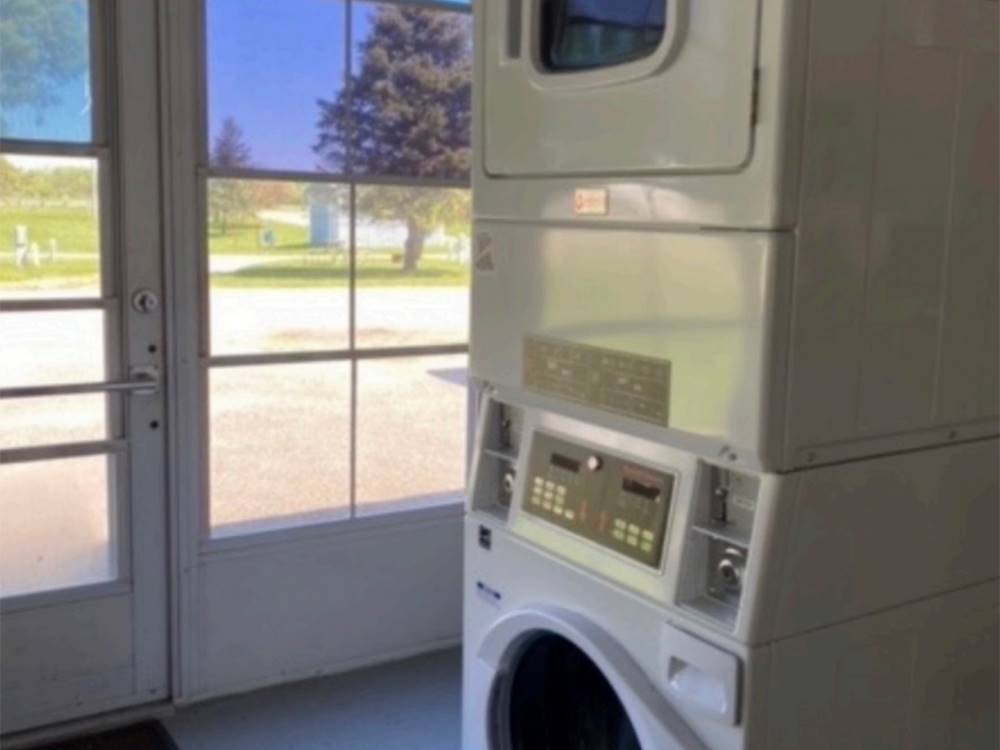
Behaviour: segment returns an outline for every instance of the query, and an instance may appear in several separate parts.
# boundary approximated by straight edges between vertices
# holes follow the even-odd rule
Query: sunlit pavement
[[[344,361],[293,365],[211,368],[208,388],[212,418],[212,520],[220,533],[232,533],[343,516],[348,511],[350,474],[350,365]],[[424,504],[462,487],[465,444],[464,355],[362,361],[358,365],[357,501],[360,515],[399,507],[401,499]],[[104,459],[64,460],[5,466],[0,469],[0,589],[5,593],[103,578],[107,569],[108,507],[100,474]],[[347,346],[348,296],[345,289],[288,290],[222,289],[212,294],[213,343],[218,354],[341,348]],[[3,385],[100,380],[100,315],[90,312],[0,315],[0,381]],[[457,343],[467,339],[467,289],[447,288],[359,288],[356,305],[358,347]],[[6,400],[0,404],[0,448],[102,438],[103,397],[77,396],[46,400]]]

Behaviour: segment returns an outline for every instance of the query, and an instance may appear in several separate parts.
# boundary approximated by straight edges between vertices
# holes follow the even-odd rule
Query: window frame
[[[213,553],[387,526],[411,523],[458,515],[463,511],[464,497],[460,491],[454,501],[431,506],[362,514],[358,514],[358,363],[369,360],[469,354],[469,340],[424,345],[363,347],[357,345],[357,189],[372,185],[471,190],[470,179],[441,179],[353,174],[349,160],[344,171],[332,172],[273,169],[258,167],[237,168],[212,166],[210,156],[212,137],[209,119],[208,0],[197,0],[196,71],[197,83],[196,197],[198,212],[195,222],[198,326],[198,411],[201,429],[197,451],[200,458],[199,547],[203,553]],[[348,344],[344,348],[271,352],[213,354],[211,348],[211,301],[208,236],[208,186],[211,179],[228,179],[325,184],[346,188],[348,197]],[[211,496],[209,376],[212,368],[245,367],[346,361],[350,364],[349,492],[347,517],[312,523],[296,524],[231,535],[213,536],[211,520]],[[344,78],[346,86],[354,70],[354,7],[367,0],[334,0],[344,4]],[[472,5],[442,0],[369,0],[376,4],[408,6],[470,15],[470,43],[474,43],[474,30],[471,26]],[[467,388],[464,470],[468,467],[472,436],[473,413],[476,406],[471,390]]]
[[[92,295],[70,297],[42,295],[20,299],[6,298],[0,290],[0,315],[30,313],[99,311],[103,316],[104,380],[124,380],[128,333],[123,306],[126,286],[124,250],[122,242],[119,136],[116,124],[122,110],[116,98],[119,83],[115,68],[117,33],[115,7],[107,0],[87,0],[90,96],[90,140],[76,141],[0,137],[0,156],[77,158],[93,160],[95,191],[97,195],[98,263],[99,285]],[[105,581],[20,593],[0,598],[0,612],[7,613],[129,590],[134,571],[130,529],[132,512],[127,503],[122,506],[123,493],[130,492],[133,463],[130,453],[130,439],[126,434],[126,408],[121,395],[105,395],[105,437],[64,442],[44,442],[4,448],[0,451],[1,464],[17,464],[103,456],[107,463],[108,541],[112,576]]]

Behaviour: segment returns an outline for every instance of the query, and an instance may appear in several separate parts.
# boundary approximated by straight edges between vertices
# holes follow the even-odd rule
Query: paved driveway
[[[212,519],[222,534],[341,517],[347,512],[350,476],[350,364],[341,362],[211,369],[209,381],[211,423]],[[465,444],[464,355],[363,361],[358,364],[357,496],[360,514],[453,498],[462,488]],[[0,467],[0,589],[5,593],[37,587],[48,581],[83,582],[105,578],[109,564],[105,458],[86,458],[12,465]],[[222,289],[212,294],[212,341],[219,354],[341,348],[347,345],[348,298],[346,290],[279,290]],[[102,379],[102,324],[100,312],[71,312],[0,314],[0,385]],[[460,342],[467,338],[467,291],[453,288],[425,289],[361,288],[357,298],[357,345],[368,347]],[[106,407],[102,395],[0,401],[0,448],[103,438]]]

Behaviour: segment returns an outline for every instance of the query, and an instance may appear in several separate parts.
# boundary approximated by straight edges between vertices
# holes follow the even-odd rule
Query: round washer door
[[[612,686],[589,657],[569,640],[548,631],[530,638],[517,655],[513,657],[509,674],[497,683],[490,710],[496,713],[493,723],[497,730],[495,745],[516,750],[574,750],[578,748],[591,748],[595,750],[642,750],[633,724]]]
[[[477,657],[494,672],[485,716],[489,750],[701,750],[704,744],[616,640],[580,614],[554,607],[540,606],[513,613],[497,621],[481,643]]]

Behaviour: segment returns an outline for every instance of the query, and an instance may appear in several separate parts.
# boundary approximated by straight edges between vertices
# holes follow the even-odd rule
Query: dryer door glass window
[[[606,67],[634,61],[649,56],[659,47],[665,33],[667,0],[544,0],[541,10],[541,59],[546,68],[554,72],[567,72]]]
[[[641,750],[634,728],[618,696],[601,671],[583,651],[566,639],[551,633],[537,637],[525,648],[512,671],[506,700],[497,701],[496,707],[507,712],[496,725],[509,734],[497,746],[519,750],[575,750],[582,747],[591,750]]]

